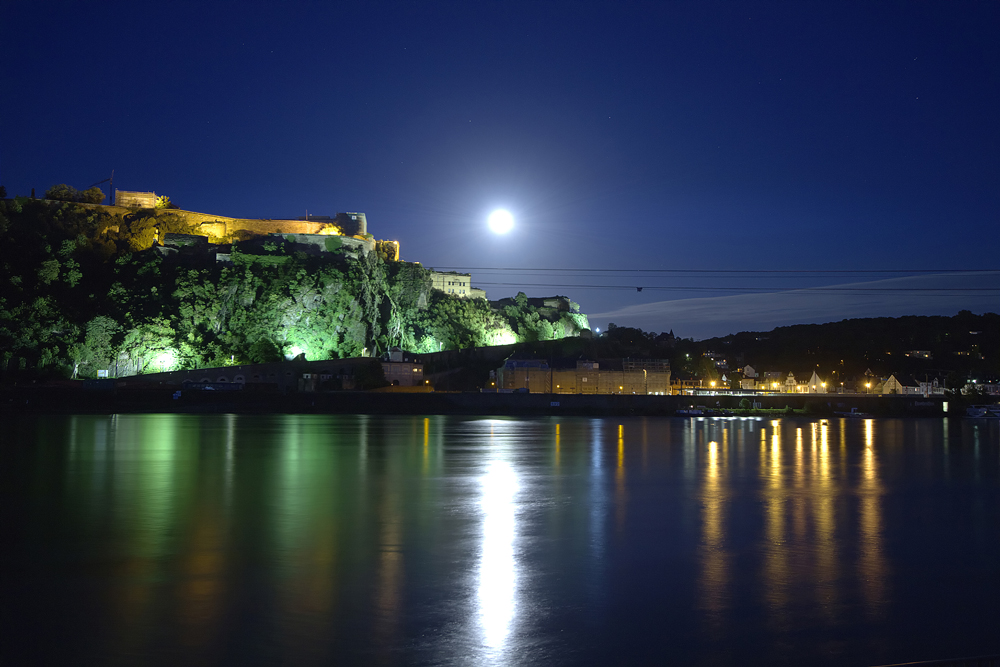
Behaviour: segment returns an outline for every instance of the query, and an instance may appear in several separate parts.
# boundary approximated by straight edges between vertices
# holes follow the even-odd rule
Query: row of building
[[[499,368],[491,373],[491,386],[486,389],[502,392],[550,393],[555,394],[633,394],[668,395],[672,394],[670,364],[667,360],[652,359],[577,360],[574,367],[555,367],[543,360],[527,360],[509,359]]]
[[[825,393],[894,394],[928,396],[944,394],[947,388],[945,379],[941,377],[926,377],[922,380],[903,374],[892,374],[888,377],[877,377],[870,370],[860,377],[847,380],[822,379],[815,370],[800,372],[771,371],[759,372],[749,365],[737,371],[734,375],[736,379],[731,380],[724,375],[719,383],[719,388],[729,388],[745,391],[776,393],[814,394]]]

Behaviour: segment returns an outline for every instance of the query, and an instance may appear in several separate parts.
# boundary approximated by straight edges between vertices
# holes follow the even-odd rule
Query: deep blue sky
[[[996,2],[536,3],[162,3],[5,3],[0,28],[0,181],[13,196],[64,182],[81,189],[115,172],[115,187],[164,193],[184,209],[241,217],[287,217],[364,210],[375,237],[400,240],[403,258],[438,267],[637,269],[1000,269],[1000,3]],[[664,315],[641,326],[697,336],[763,326],[755,314],[760,302],[719,301],[734,316],[713,330],[698,324],[696,310],[662,310],[662,301],[727,293],[653,290],[652,286],[803,286],[852,283],[897,276],[833,274],[815,278],[577,275],[472,272],[494,299],[524,289],[532,295],[568,293],[601,322],[638,323],[624,307],[645,306]],[[1000,294],[959,292],[900,304],[893,293],[884,293],[885,315],[996,309]],[[518,219],[516,231],[503,239],[488,234],[484,218],[496,206],[508,207]],[[787,312],[788,321],[836,319],[853,314],[843,303],[835,314]],[[645,286],[643,293],[554,286],[565,284]],[[998,274],[972,277],[967,284],[1000,288]]]

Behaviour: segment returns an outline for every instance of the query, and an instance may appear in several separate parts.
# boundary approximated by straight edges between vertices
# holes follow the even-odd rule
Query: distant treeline
[[[886,376],[891,373],[918,376],[955,373],[960,376],[986,379],[1000,377],[1000,315],[993,313],[978,315],[964,309],[954,316],[917,316],[851,319],[830,323],[780,327],[768,332],[746,332],[700,341],[703,349],[721,354],[728,359],[730,367],[752,363],[757,370],[806,370],[817,367],[821,371],[837,370],[840,375],[859,375],[870,369],[876,375]]]
[[[180,216],[153,217],[150,211],[121,215],[83,205],[21,198],[0,202],[0,261],[5,283],[0,298],[0,370],[5,380],[28,376],[94,377],[102,368],[117,376],[179,368],[271,361],[302,353],[310,359],[381,355],[396,346],[418,353],[579,335],[587,326],[586,316],[564,312],[556,322],[547,320],[520,295],[501,311],[494,311],[484,299],[463,299],[431,289],[430,272],[417,264],[384,261],[375,254],[359,257],[340,253],[306,254],[281,240],[233,245],[230,263],[216,263],[214,255],[192,251],[165,256],[151,246],[157,234],[192,231]]]

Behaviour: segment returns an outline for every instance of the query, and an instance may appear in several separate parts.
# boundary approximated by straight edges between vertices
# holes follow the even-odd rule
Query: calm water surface
[[[862,665],[1000,652],[1000,424],[957,420],[863,420],[499,419],[448,417],[118,415],[11,419],[4,426],[0,463],[4,549],[0,628],[4,664],[130,665],[281,664],[817,664]]]

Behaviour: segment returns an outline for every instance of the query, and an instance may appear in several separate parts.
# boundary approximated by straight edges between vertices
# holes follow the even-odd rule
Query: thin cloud
[[[875,317],[896,317],[910,315],[953,315],[963,309],[979,313],[998,311],[1000,300],[995,292],[960,292],[972,288],[1000,289],[1000,271],[913,276],[831,286],[824,289],[877,290],[895,289],[901,291],[872,293],[861,291],[833,292],[798,290],[664,301],[626,307],[612,311],[590,315],[591,320],[636,327],[649,331],[674,331],[676,335],[701,339],[725,335],[742,331],[768,330],[785,325],[829,322],[852,318]],[[911,292],[906,289],[943,289],[956,291],[930,292]]]

